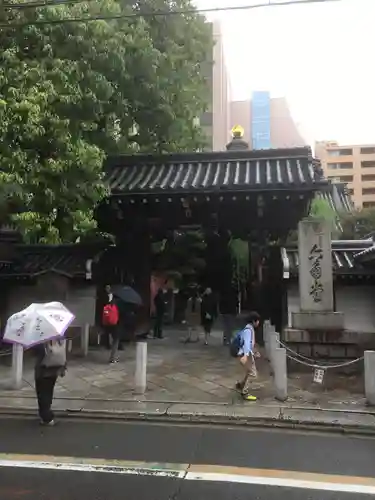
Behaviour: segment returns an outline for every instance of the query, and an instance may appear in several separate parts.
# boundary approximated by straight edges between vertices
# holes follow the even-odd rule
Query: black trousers
[[[46,377],[35,377],[35,384],[36,392],[38,403],[39,415],[41,419],[44,423],[49,423],[54,419],[54,415],[51,409],[53,399],[54,389],[57,380],[57,376],[50,376]]]
[[[163,314],[156,314],[154,325],[154,337],[158,338],[162,338],[163,332]]]
[[[205,333],[210,334],[212,329],[213,323],[213,321],[211,320],[203,319],[202,322],[202,326],[205,332]]]
[[[112,343],[113,343],[115,339],[118,340],[118,350],[123,350],[123,342],[121,334],[121,325],[117,325],[113,326],[109,325],[107,326],[103,326],[102,332],[100,340],[100,345],[104,346],[105,348],[109,350],[111,349],[111,344],[110,339],[112,336]]]

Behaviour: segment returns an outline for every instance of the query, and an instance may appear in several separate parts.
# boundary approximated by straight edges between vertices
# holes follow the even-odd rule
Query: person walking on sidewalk
[[[159,288],[154,298],[155,313],[154,334],[154,338],[163,339],[163,324],[164,316],[166,308],[165,298],[165,294],[163,288]]]
[[[102,332],[101,333],[100,344],[104,347],[109,351],[111,348],[111,334],[110,330],[107,325],[103,324],[103,318],[102,316],[101,321]],[[102,303],[104,307],[113,301],[113,295],[111,285],[107,284],[104,289],[104,294],[102,291]]]
[[[220,297],[219,306],[220,312],[222,316],[223,324],[223,345],[230,345],[231,341],[236,318],[238,311],[238,300],[237,291],[234,287],[230,287],[230,288],[221,293]]]
[[[208,339],[210,335],[212,328],[214,322],[217,316],[217,302],[211,288],[207,287],[202,296],[200,313],[201,315],[201,323],[204,330],[205,339],[203,344],[208,345]]]
[[[119,322],[120,316],[119,309],[116,303],[112,294],[110,294],[109,298],[109,302],[104,306],[102,316],[102,324],[107,336],[111,338],[112,342],[109,362],[113,364],[119,361],[117,354],[119,349],[120,337]]]
[[[62,339],[58,339],[34,346],[33,350],[36,356],[35,371],[35,388],[37,397],[39,414],[40,420],[42,425],[52,426],[55,424],[52,406],[55,384],[59,376],[65,376],[66,368],[66,342]]]
[[[256,312],[251,312],[247,320],[247,325],[233,337],[230,347],[231,355],[239,360],[242,367],[245,371],[245,375],[243,380],[236,383],[236,389],[240,391],[244,400],[251,401],[256,401],[256,397],[249,394],[248,387],[250,379],[255,379],[257,376],[257,371],[255,361],[255,357],[259,356],[255,351],[255,329],[259,326],[260,320],[260,315]]]

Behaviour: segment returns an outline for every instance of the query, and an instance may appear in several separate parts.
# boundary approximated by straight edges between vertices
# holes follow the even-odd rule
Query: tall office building
[[[200,119],[200,123],[204,129],[207,136],[208,143],[207,148],[209,150],[220,151],[225,150],[226,144],[230,141],[229,96],[230,91],[229,84],[229,79],[225,63],[224,49],[223,40],[220,23],[217,21],[210,23],[214,44],[213,51],[208,60],[206,72],[206,77],[210,95],[210,105],[208,110]]]
[[[252,99],[245,101],[234,101],[230,103],[230,127],[237,125],[241,125],[244,129],[244,138],[250,145],[251,149],[286,148],[303,146],[308,145],[300,132],[297,125],[292,118],[291,113],[285,98],[271,98],[269,92],[263,91],[258,91],[252,93]]]
[[[327,177],[347,183],[349,191],[352,195],[353,202],[357,208],[375,207],[375,145],[340,145],[336,142],[332,141],[320,141],[315,143],[315,156],[321,160],[322,167]]]

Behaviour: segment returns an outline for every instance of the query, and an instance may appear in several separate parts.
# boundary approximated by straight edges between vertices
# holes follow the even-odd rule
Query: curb
[[[277,417],[260,417],[216,415],[206,415],[189,413],[169,414],[167,410],[159,414],[135,411],[91,410],[79,409],[81,410],[55,410],[55,415],[62,419],[102,421],[103,420],[121,422],[170,423],[176,425],[180,424],[221,426],[225,425],[246,428],[259,428],[280,430],[311,431],[344,435],[375,436],[375,420],[373,425],[332,423],[320,421],[309,421],[302,418],[298,419],[291,417],[285,418],[281,415]],[[14,408],[0,407],[0,417],[9,418],[13,417],[36,418],[36,410],[28,408]]]
[[[145,399],[123,398],[106,398],[70,396],[58,396],[53,399],[54,402],[70,400],[68,401],[74,401],[97,402],[108,403],[106,402],[137,404],[160,404],[169,406],[174,405],[184,404],[202,406],[233,407],[233,403],[229,402],[196,401],[192,400],[181,402],[181,400],[167,400]],[[256,404],[257,407],[270,408],[279,408],[280,411],[289,410],[314,411],[322,413],[328,412],[332,413],[356,415],[366,415],[375,416],[375,411],[374,406],[368,406],[367,409],[351,409],[335,408],[312,406],[301,406],[297,405],[289,406],[286,404],[276,402],[265,404],[260,402]],[[24,394],[17,396],[12,396],[0,394],[0,413],[4,410],[10,409],[10,407],[1,407],[1,400],[11,397],[35,401],[35,394]]]

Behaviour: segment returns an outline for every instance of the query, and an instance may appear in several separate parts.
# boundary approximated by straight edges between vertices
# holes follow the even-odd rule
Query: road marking
[[[143,462],[72,457],[63,457],[35,455],[0,454],[0,467],[41,469],[52,470],[82,472],[96,472],[129,475],[150,476],[176,478],[193,481],[207,481],[224,482],[316,490],[342,492],[362,494],[375,494],[375,479],[368,477],[359,477],[278,470],[225,466],[147,462]]]
[[[144,475],[166,477],[183,478],[186,474],[189,464],[175,464],[113,460],[73,457],[59,457],[53,456],[31,455],[0,454],[0,467],[17,468],[27,468],[68,471],[83,472],[98,472],[118,474],[139,475]]]
[[[197,465],[192,465],[186,475],[184,479],[195,481],[211,481],[273,486],[314,490],[342,492],[365,494],[375,494],[375,479],[364,477],[354,477],[338,475],[318,474],[293,471],[229,467]]]

